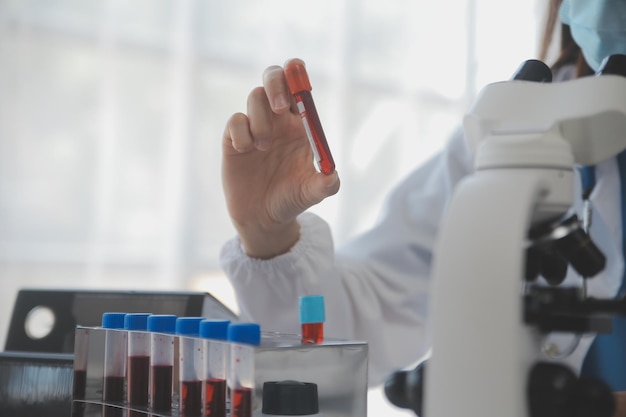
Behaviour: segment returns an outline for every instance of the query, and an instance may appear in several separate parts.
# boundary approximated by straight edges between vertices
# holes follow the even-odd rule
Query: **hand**
[[[313,155],[300,117],[293,107],[282,67],[272,65],[263,72],[263,87],[255,88],[248,97],[247,114],[235,113],[227,123],[223,138],[222,181],[229,213],[247,254],[252,257],[267,259],[287,252],[299,238],[299,226],[296,220],[297,216],[312,206],[338,191],[340,182],[336,172],[326,175],[317,172],[313,164]]]

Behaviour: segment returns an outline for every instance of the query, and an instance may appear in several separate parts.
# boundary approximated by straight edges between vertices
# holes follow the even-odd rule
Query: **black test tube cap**
[[[263,385],[263,398],[262,413],[265,415],[277,415],[288,416],[311,415],[318,414],[319,408],[317,384],[290,380],[266,382]]]
[[[521,64],[512,77],[513,80],[519,80],[539,82],[546,82],[550,83],[552,80],[552,72],[549,66],[540,60],[530,59]]]

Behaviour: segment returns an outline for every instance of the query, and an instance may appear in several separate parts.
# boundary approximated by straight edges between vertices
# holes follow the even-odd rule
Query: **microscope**
[[[580,288],[561,285],[569,267],[586,280],[592,278],[605,268],[606,259],[591,239],[582,221],[574,211],[576,170],[578,166],[592,166],[616,155],[626,148],[626,56],[615,55],[606,58],[598,75],[553,84],[551,70],[540,61],[531,60],[524,63],[511,80],[490,84],[483,89],[464,119],[466,141],[474,156],[475,172],[458,184],[443,218],[433,263],[431,305],[432,355],[414,369],[394,373],[385,384],[386,395],[394,405],[412,410],[421,417],[611,417],[615,409],[615,400],[609,388],[602,381],[582,378],[564,363],[547,358],[541,347],[550,333],[581,335],[611,332],[613,316],[626,314],[626,299],[592,299]]]

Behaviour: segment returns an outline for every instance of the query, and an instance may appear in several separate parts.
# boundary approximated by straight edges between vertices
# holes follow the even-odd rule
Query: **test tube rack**
[[[254,372],[254,388],[252,398],[252,412],[250,417],[262,416],[263,386],[265,382],[291,380],[317,384],[320,414],[327,417],[365,417],[367,413],[367,382],[368,346],[366,342],[335,339],[326,339],[320,344],[303,344],[300,335],[280,333],[262,332],[260,346],[245,345],[252,352]],[[99,327],[76,327],[76,339],[84,342],[75,345],[75,357],[87,358],[86,369],[77,369],[77,361],[74,365],[74,393],[72,401],[72,417],[181,417],[180,409],[175,404],[170,412],[156,412],[147,408],[131,408],[125,403],[107,403],[102,400],[103,382],[104,350],[106,329]],[[178,360],[175,360],[173,374],[174,399],[179,398],[178,385]],[[175,352],[181,337],[175,336]],[[227,376],[227,386],[231,386],[231,382]],[[228,344],[232,346],[232,342],[215,342]]]

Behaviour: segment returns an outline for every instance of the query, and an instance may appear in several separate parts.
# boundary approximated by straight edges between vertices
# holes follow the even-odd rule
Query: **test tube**
[[[122,415],[122,409],[109,405],[123,405],[125,398],[126,355],[127,341],[127,333],[124,329],[124,323],[125,313],[109,312],[102,315],[102,327],[105,331],[104,381],[103,390],[104,415],[108,417],[117,417]]]
[[[231,392],[232,397],[231,406],[231,417],[252,417],[254,385],[254,346],[260,345],[260,326],[255,323],[234,323],[228,326],[228,341],[231,342],[230,363]]]
[[[335,170],[335,164],[328,145],[311,93],[312,88],[304,64],[300,61],[295,60],[289,62],[285,67],[284,71],[288,87],[291,93],[295,99],[297,108],[304,126],[306,134],[312,148],[317,167],[319,171],[325,174],[332,174]]]
[[[227,413],[227,395],[226,386],[228,355],[228,344],[226,343],[230,321],[215,319],[213,320],[204,320],[200,322],[200,335],[204,339],[204,375],[203,375],[205,387],[204,392],[205,397],[204,402],[204,417],[226,417]]]
[[[132,407],[147,408],[149,404],[149,382],[150,360],[150,335],[147,331],[147,321],[150,313],[130,313],[125,316],[124,326],[128,333],[128,358],[127,381],[127,397],[128,405]],[[131,413],[131,417],[136,414]]]
[[[201,317],[179,317],[176,322],[176,333],[179,337],[179,354],[180,406],[180,416],[187,417],[201,417],[202,413],[202,380],[203,356],[202,341],[199,337],[200,322],[204,319]]]
[[[309,295],[299,297],[299,310],[303,344],[319,344],[323,342],[324,334],[325,311],[324,302],[324,297],[321,295]]]
[[[85,399],[86,395],[87,365],[88,367],[89,340],[90,328],[83,328],[79,326],[75,329],[74,360],[73,385],[72,398],[75,400]]]
[[[150,366],[150,407],[153,412],[171,412],[172,406],[174,355],[176,315],[149,315],[147,322],[147,328],[150,333],[151,343]]]

